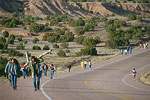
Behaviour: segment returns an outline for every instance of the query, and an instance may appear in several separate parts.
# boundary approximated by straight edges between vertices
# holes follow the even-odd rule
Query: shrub
[[[85,55],[92,55],[90,56],[95,55],[97,55],[97,51],[95,47],[88,47],[81,49],[80,52],[76,53],[78,56]]]
[[[65,51],[63,51],[62,49],[58,51],[57,54],[59,57],[66,57],[66,55]]]
[[[97,43],[97,40],[96,40],[92,38],[86,38],[84,39],[82,44],[87,47],[95,47]]]
[[[59,45],[55,44],[53,44],[53,48],[59,48]]]
[[[23,41],[25,45],[26,44],[29,42],[26,40]]]
[[[136,15],[132,14],[128,14],[127,18],[128,16],[128,20],[136,20]]]
[[[70,50],[68,49],[65,50],[66,53],[70,53]]]
[[[76,43],[81,44],[83,43],[84,39],[84,37],[82,36],[80,36],[75,39]]]
[[[8,37],[9,35],[10,34],[6,31],[4,31],[3,34],[4,37]]]
[[[29,27],[31,33],[32,32],[39,32],[45,30],[45,26],[41,24],[33,23],[31,23]]]
[[[107,40],[105,43],[106,47],[114,49],[119,48],[117,41],[111,40]]]
[[[0,43],[6,43],[6,39],[4,37],[0,37]]]
[[[68,43],[66,42],[62,42],[61,45],[62,48],[68,48]]]
[[[43,50],[49,50],[50,49],[48,45],[45,45],[43,48]]]
[[[84,31],[94,31],[95,25],[96,24],[88,23],[90,24],[86,24],[84,27]]]
[[[84,31],[83,27],[77,26],[79,27],[75,27],[75,32],[79,35],[83,35],[85,33],[85,29]]]
[[[17,25],[21,25],[22,23],[23,22],[18,19],[20,18],[7,18],[0,20],[0,24],[5,26],[6,27],[11,28],[12,27],[16,27]]]
[[[47,39],[45,39],[49,42],[55,42],[59,40],[59,36],[55,35],[50,35],[52,36],[47,36]]]
[[[18,41],[22,41],[22,37],[20,36],[18,36],[17,39]]]
[[[4,44],[2,43],[0,43],[0,49],[3,49],[4,48]]]
[[[35,38],[31,41],[34,43],[35,43],[39,42],[39,39],[37,38]]]
[[[10,36],[9,34],[8,40],[12,40],[10,39],[15,40],[16,36],[12,34]]]
[[[25,48],[24,44],[22,43],[21,43],[17,45],[16,49],[20,50],[24,50]]]
[[[33,50],[40,50],[42,49],[38,46],[33,46]]]
[[[4,69],[5,71],[5,67],[7,63],[7,58],[0,57],[0,76],[4,75],[5,74]]]
[[[12,39],[8,39],[7,43],[10,44],[14,44],[14,40]]]
[[[61,41],[68,42],[70,42],[74,40],[74,36],[72,32],[68,31],[67,31],[64,36],[61,37]]]

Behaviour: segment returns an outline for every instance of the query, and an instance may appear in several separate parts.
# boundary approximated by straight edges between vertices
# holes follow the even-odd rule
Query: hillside
[[[102,16],[114,13],[119,15],[131,13],[138,13],[147,14],[147,16],[150,12],[150,4],[131,3],[109,3],[91,2],[62,2],[62,0],[11,0],[11,2],[8,0],[0,0],[0,15],[9,15],[9,14],[14,12],[19,13],[19,9],[22,9],[22,13],[25,15],[29,15],[36,16],[44,17],[45,15],[62,14],[66,14],[73,17],[78,16],[90,16],[94,14],[96,14],[100,16],[102,15]]]

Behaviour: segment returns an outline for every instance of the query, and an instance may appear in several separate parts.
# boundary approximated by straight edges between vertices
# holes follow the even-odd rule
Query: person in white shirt
[[[134,81],[136,77],[136,73],[137,73],[135,69],[135,67],[132,71],[132,74]]]
[[[85,59],[84,63],[84,67],[86,70],[87,61]]]

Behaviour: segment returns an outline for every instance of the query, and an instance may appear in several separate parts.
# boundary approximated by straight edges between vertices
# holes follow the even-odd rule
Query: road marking
[[[133,99],[126,98],[126,97],[115,94],[112,93],[104,90],[102,90],[94,86],[93,86],[87,82],[89,81],[100,75],[99,73],[98,75],[96,75],[85,80],[84,83],[85,85],[95,90],[98,90],[100,92],[113,96],[120,98],[124,100],[131,100]],[[120,59],[115,61],[102,66],[102,67],[112,64],[116,62],[118,62],[122,60],[126,59],[134,55],[135,55],[145,52],[145,50],[140,52],[139,52],[126,57],[122,59]],[[104,75],[108,73],[109,72],[114,72],[112,71],[107,71],[101,74]],[[120,67],[119,65],[117,68],[121,69],[122,67],[123,66]],[[137,61],[136,59],[134,62]],[[99,67],[95,68],[96,69]],[[132,63],[133,63],[133,62],[132,61]],[[126,64],[125,63],[125,65],[126,65]]]
[[[125,79],[129,77],[131,74],[128,74],[122,78],[122,82],[126,85],[133,88],[144,91],[148,92],[150,91],[137,87],[132,85],[126,82]],[[137,70],[138,71],[140,71],[150,66],[150,64],[147,65]]]
[[[128,58],[134,55],[139,54],[145,52],[145,50],[142,51],[137,53],[134,53],[131,55],[123,58],[115,61],[113,62],[111,62],[105,65],[101,66],[102,67],[109,65],[114,63]],[[46,93],[43,88],[45,84],[46,85],[50,80],[48,80],[44,82],[41,86],[41,90],[44,95],[48,100],[52,100]],[[124,98],[126,97],[119,96],[117,97],[121,97],[125,99],[124,100],[129,100],[131,99],[126,99]],[[116,94],[112,94],[108,92],[107,94],[115,95]],[[98,67],[93,68],[96,69],[100,67]],[[88,72],[87,70],[86,72]],[[148,49],[147,48],[147,50],[148,50]],[[70,74],[70,76],[71,76],[71,75]],[[106,92],[106,91],[105,90],[105,92]]]
[[[48,80],[44,82],[41,86],[41,90],[44,95],[48,100],[52,100],[45,92],[43,88],[45,84],[46,84],[51,80]]]

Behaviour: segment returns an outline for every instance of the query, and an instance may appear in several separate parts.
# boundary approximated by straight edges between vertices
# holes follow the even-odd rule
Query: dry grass
[[[141,82],[147,85],[150,85],[150,71],[146,73],[141,76],[140,79]]]

